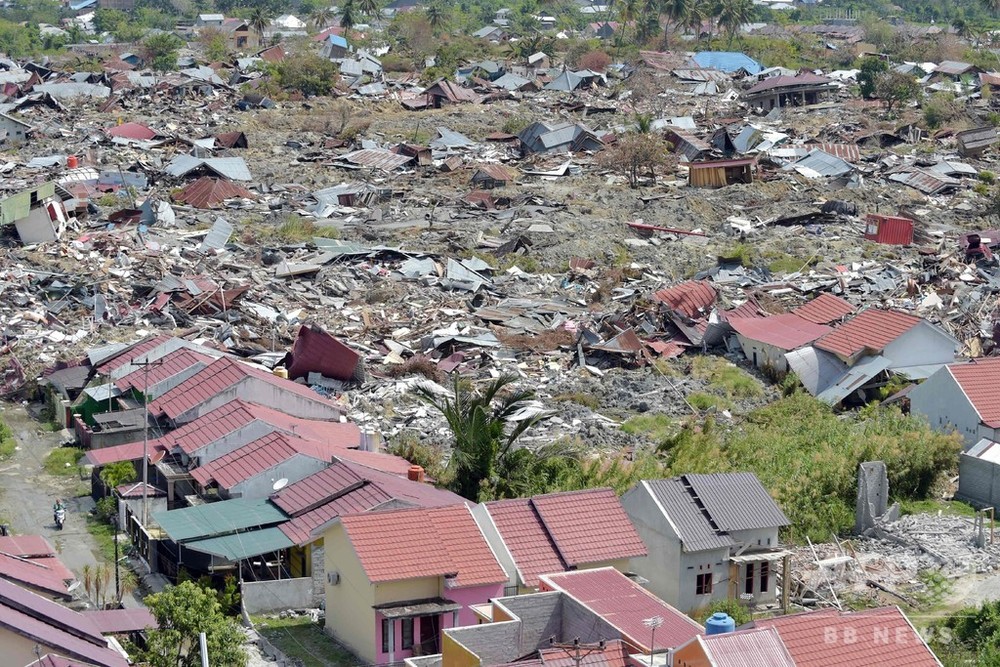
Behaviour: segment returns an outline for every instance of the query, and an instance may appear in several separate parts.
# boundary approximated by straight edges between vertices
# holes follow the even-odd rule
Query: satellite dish
[[[273,490],[277,491],[283,488],[287,485],[289,480],[286,478],[281,478],[274,482],[272,486]]]
[[[149,462],[154,465],[158,463],[164,459],[167,452],[164,450],[158,450],[149,456]]]

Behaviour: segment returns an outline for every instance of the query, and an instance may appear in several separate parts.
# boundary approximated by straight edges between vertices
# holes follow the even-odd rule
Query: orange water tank
[[[67,156],[67,164],[68,168],[73,169],[79,167],[79,162],[78,157],[74,155]]]

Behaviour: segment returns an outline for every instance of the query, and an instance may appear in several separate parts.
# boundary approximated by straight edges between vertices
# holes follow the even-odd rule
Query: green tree
[[[140,656],[152,667],[196,667],[200,665],[199,648],[199,633],[204,632],[206,636],[210,664],[231,667],[245,667],[248,658],[242,647],[244,636],[237,623],[224,615],[218,596],[215,592],[192,581],[184,581],[161,592],[147,597],[145,601],[160,627],[148,632],[148,649]]]
[[[886,103],[887,111],[891,113],[894,107],[904,105],[917,99],[921,91],[921,87],[914,77],[900,72],[884,72],[877,77],[875,84],[875,96]]]
[[[210,62],[225,61],[229,58],[229,49],[227,37],[222,31],[214,28],[205,28],[200,31],[198,35],[198,41],[201,45],[203,49],[204,55]]]
[[[333,21],[335,17],[329,5],[323,4],[316,7],[309,16],[309,21],[317,31],[321,31],[328,27]]]
[[[668,21],[668,25],[671,29],[676,30],[684,25],[688,13],[691,0],[664,0],[662,7],[663,11]]]
[[[111,33],[115,32],[122,24],[128,23],[128,17],[122,10],[102,8],[95,11],[93,20],[94,28],[98,33],[106,32]]]
[[[112,490],[119,486],[136,480],[137,476],[135,467],[131,461],[121,461],[108,464],[103,467],[98,476],[107,489]]]
[[[453,373],[452,397],[442,397],[420,384],[416,389],[417,396],[439,411],[446,419],[454,439],[449,469],[452,476],[452,490],[470,500],[499,497],[504,475],[510,475],[527,462],[534,462],[529,451],[514,448],[518,438],[549,416],[541,412],[529,412],[515,421],[510,420],[522,410],[529,408],[535,396],[532,390],[507,390],[518,378],[505,373],[490,383],[481,391],[473,390],[464,385],[458,374]]]
[[[333,90],[339,67],[334,63],[314,53],[307,53],[287,57],[283,60],[271,66],[277,84],[284,90],[301,92],[305,96],[322,96],[327,95]]]
[[[880,74],[888,71],[888,64],[884,59],[876,57],[867,57],[862,60],[857,78],[861,96],[865,99],[870,99],[875,95],[876,89],[876,82]]]
[[[718,18],[717,16],[719,26],[725,31],[728,36],[728,42],[730,46],[743,25],[751,21],[753,13],[753,7],[752,0],[720,0]]]
[[[184,43],[175,35],[171,33],[157,33],[146,38],[143,43],[143,49],[144,59],[149,67],[158,72],[164,72],[176,68],[178,52]]]
[[[250,28],[258,37],[258,43],[262,48],[264,44],[264,34],[271,21],[271,16],[269,10],[263,7],[255,7],[250,12],[247,19]]]
[[[432,31],[435,35],[439,34],[446,29],[449,21],[449,9],[442,0],[433,0],[425,6],[424,11],[428,22],[431,27]]]
[[[684,27],[693,34],[696,40],[700,40],[702,27],[703,24],[708,15],[706,5],[704,0],[687,0],[687,4],[684,16],[683,23]]]
[[[358,10],[361,15],[371,19],[376,18],[380,15],[381,9],[381,4],[379,0],[356,0]]]
[[[33,55],[42,48],[42,42],[37,25],[23,25],[0,19],[0,51],[10,57],[17,58]]]
[[[339,22],[345,33],[345,39],[349,36],[350,30],[358,23],[359,13],[357,8],[354,3],[354,0],[346,0],[339,9]]]

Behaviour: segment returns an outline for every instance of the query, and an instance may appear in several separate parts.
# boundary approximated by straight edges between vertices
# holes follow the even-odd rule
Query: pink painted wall
[[[441,624],[441,630],[451,628],[477,624],[477,617],[469,606],[487,603],[491,598],[502,597],[504,590],[504,583],[453,589],[443,589],[442,597],[463,606],[458,613],[458,625],[453,624],[453,613],[449,612],[442,615]],[[382,630],[383,615],[376,612],[375,619],[376,627],[375,638],[379,665],[390,661],[389,653],[381,651],[383,645]],[[395,625],[395,640],[393,644],[396,648],[392,656],[393,661],[400,661],[413,655],[412,649],[401,650],[402,640],[402,621],[397,621]],[[418,643],[420,639],[420,624],[423,618],[414,618],[413,643]]]

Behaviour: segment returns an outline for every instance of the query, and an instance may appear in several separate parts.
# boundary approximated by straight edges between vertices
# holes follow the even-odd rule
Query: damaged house
[[[61,237],[68,220],[68,216],[61,199],[55,193],[55,183],[47,182],[25,190],[0,200],[0,225],[14,225],[22,242],[26,245],[56,241]]]
[[[788,106],[806,106],[816,104],[825,100],[830,92],[835,89],[833,79],[810,73],[804,73],[794,76],[779,76],[767,78],[759,82],[744,93],[744,98],[750,106],[767,111]]]

